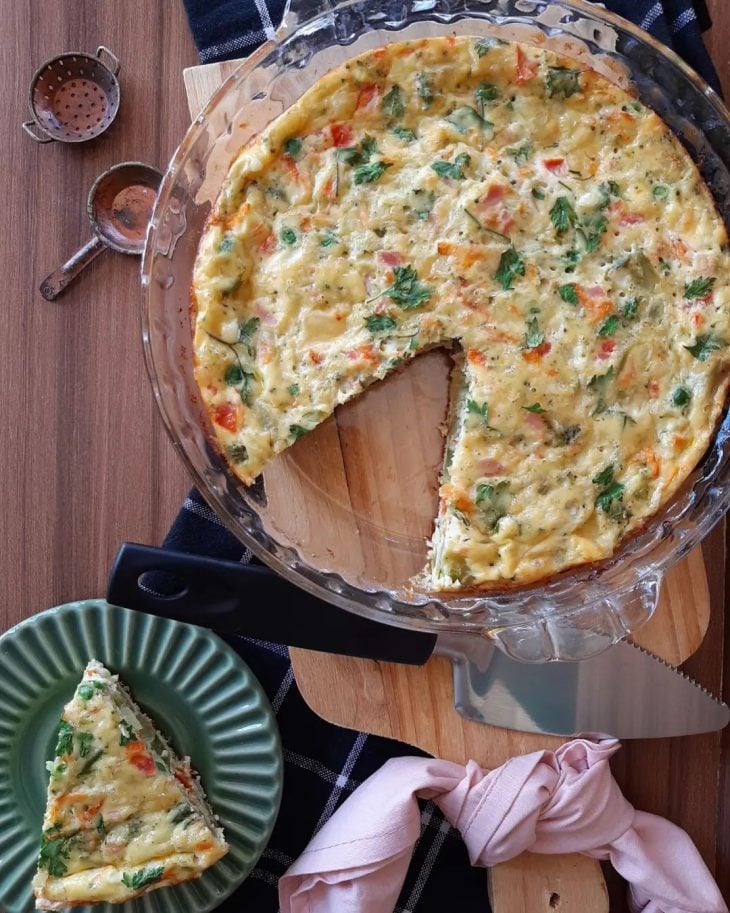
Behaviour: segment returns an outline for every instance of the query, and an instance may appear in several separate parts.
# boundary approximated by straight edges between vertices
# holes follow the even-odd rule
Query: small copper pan
[[[132,255],[139,255],[143,252],[148,224],[152,214],[162,176],[161,172],[153,166],[140,162],[124,162],[112,167],[97,178],[88,195],[87,212],[94,234],[92,238],[65,263],[46,278],[40,286],[40,291],[45,300],[54,301],[68,285],[106,248]]]
[[[109,49],[100,45],[95,55],[76,52],[69,52],[47,61],[34,73],[29,92],[29,106],[33,119],[23,123],[23,129],[38,143],[57,141],[68,143],[79,143],[95,138],[108,128],[116,116],[120,101],[120,92],[117,77],[120,67],[119,61]]]

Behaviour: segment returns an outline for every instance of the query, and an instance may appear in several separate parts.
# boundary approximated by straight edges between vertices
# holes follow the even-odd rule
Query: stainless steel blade
[[[485,638],[470,635],[446,634],[438,637],[435,653],[450,657],[454,668],[454,699],[457,710],[465,717],[495,726],[530,732],[561,735],[598,734],[626,739],[680,736],[722,729],[730,719],[730,708],[684,674],[655,656],[628,642],[621,642],[595,657],[577,662],[527,664],[510,659]]]

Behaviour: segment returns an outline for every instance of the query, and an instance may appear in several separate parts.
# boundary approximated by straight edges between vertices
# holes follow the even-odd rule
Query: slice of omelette
[[[655,112],[581,62],[539,47],[462,35],[401,42],[370,50],[326,75],[243,149],[233,163],[201,241],[193,277],[195,375],[220,447],[243,483],[251,484],[267,463],[368,386],[437,345],[460,351],[440,492],[440,510],[422,583],[425,590],[454,592],[535,583],[572,567],[606,560],[672,498],[705,453],[724,407],[730,374],[730,250],[726,228],[691,158]]]
[[[95,902],[122,902],[150,891],[197,877],[228,852],[226,841],[187,757],[180,759],[149,718],[134,703],[124,686],[99,661],[90,661],[71,701],[65,706],[60,725],[55,759],[48,763],[50,777],[37,872],[33,884],[38,909],[58,909]]]

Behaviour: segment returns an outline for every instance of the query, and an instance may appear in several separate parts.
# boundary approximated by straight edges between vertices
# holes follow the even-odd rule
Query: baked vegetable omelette
[[[65,706],[59,729],[55,760],[48,763],[50,775],[37,872],[33,882],[37,909],[59,909],[98,902],[120,903],[154,890],[197,877],[229,850],[222,831],[206,801],[199,781],[191,770],[189,758],[180,759],[119,682],[104,666],[92,659],[71,701]]]
[[[451,346],[456,358],[438,516],[421,585],[430,591],[462,591],[535,582],[571,567],[608,558],[674,494],[705,452],[725,404],[730,332],[728,233],[690,156],[656,114],[590,68],[544,49],[488,38],[458,37],[394,43],[359,56],[326,75],[237,154],[199,246],[192,286],[195,375],[218,441],[237,475],[249,485],[272,459],[370,384],[432,347]]]

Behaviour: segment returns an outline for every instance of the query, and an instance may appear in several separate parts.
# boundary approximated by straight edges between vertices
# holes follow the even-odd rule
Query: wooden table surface
[[[122,540],[160,543],[190,484],[159,420],[145,372],[140,341],[139,260],[105,252],[56,305],[45,302],[37,291],[40,280],[89,237],[84,200],[95,175],[119,160],[142,159],[164,168],[189,121],[180,71],[198,61],[179,0],[153,4],[142,0],[57,0],[53,3],[0,1],[2,78],[0,149],[8,217],[0,253],[5,289],[2,307],[5,329],[0,342],[0,405],[2,493],[0,508],[0,630],[51,605],[103,594],[108,566]],[[614,767],[629,797],[637,806],[666,815],[689,831],[717,876],[725,895],[730,897],[730,731],[724,733],[660,743],[632,743],[619,757]],[[109,131],[91,144],[36,146],[19,128],[27,116],[27,90],[33,71],[46,58],[71,49],[93,52],[103,42],[121,59],[122,104],[117,120]],[[716,574],[713,585],[718,596],[708,638],[687,666],[689,674],[719,693],[725,668],[725,699],[730,698],[730,626],[723,626],[722,581]],[[707,40],[730,98],[730,4],[725,0],[710,0],[715,25]],[[725,548],[722,532],[716,532],[705,547],[716,568]]]

